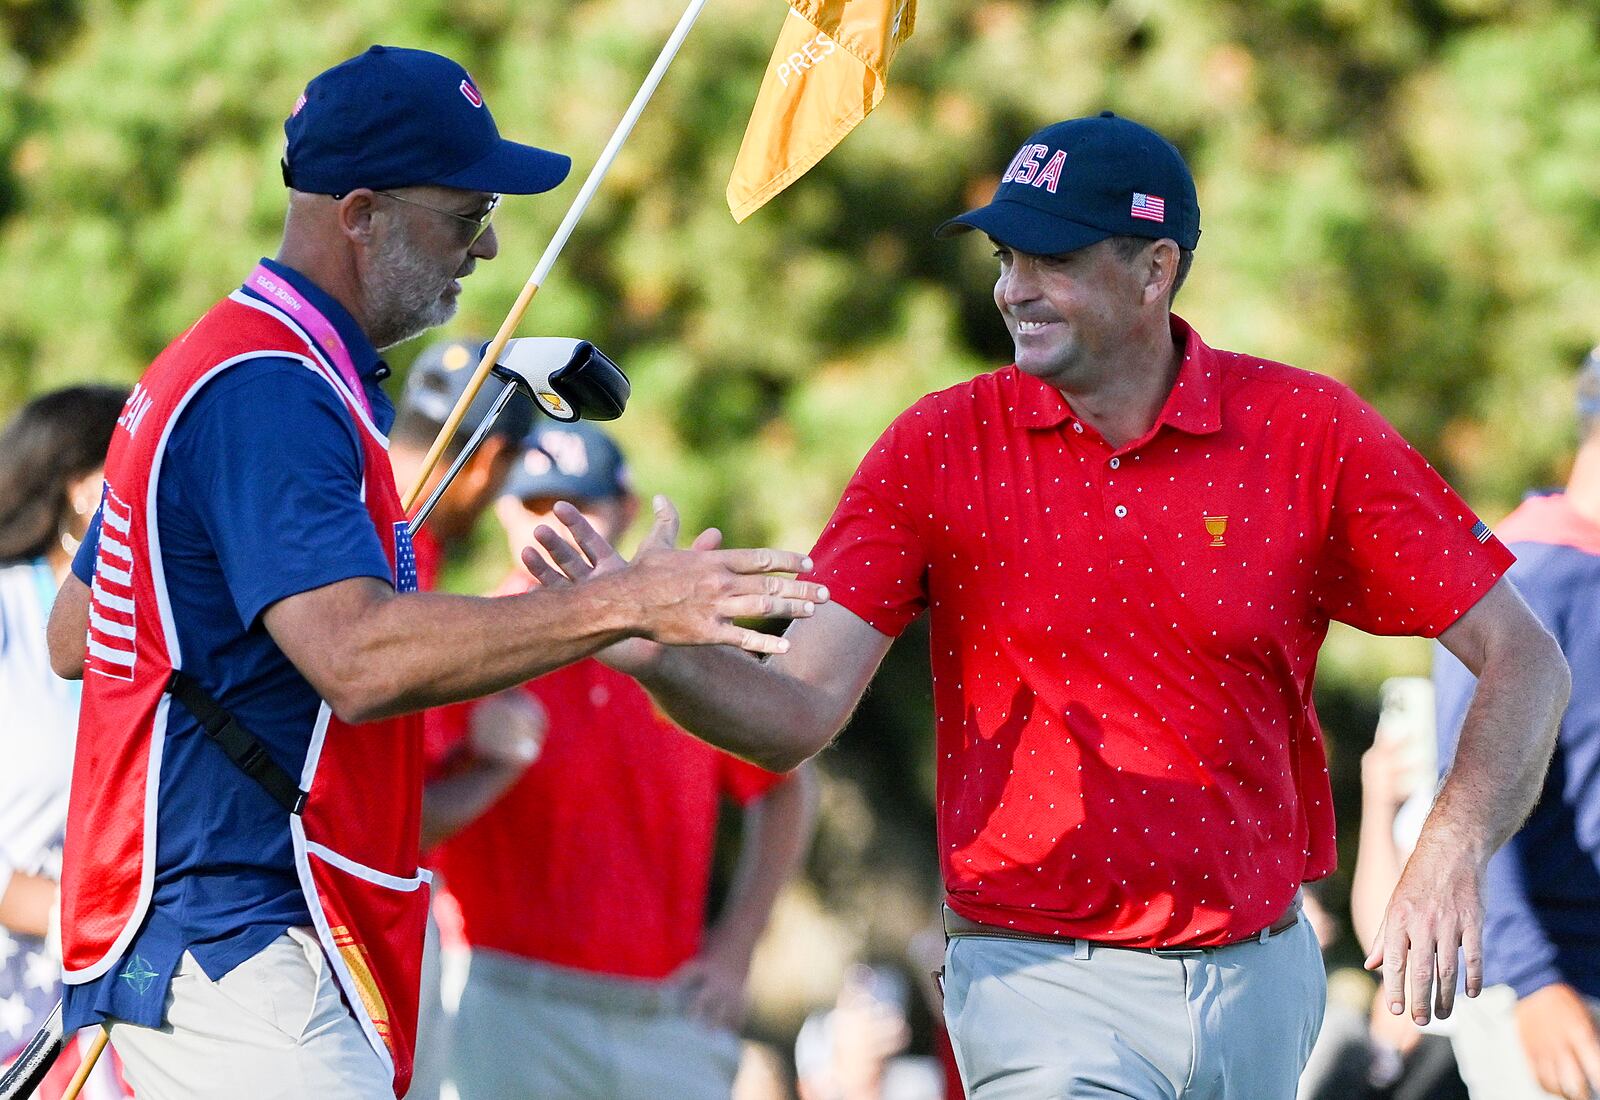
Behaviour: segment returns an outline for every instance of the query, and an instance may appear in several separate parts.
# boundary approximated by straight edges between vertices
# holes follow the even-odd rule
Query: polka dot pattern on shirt
[[[1281,913],[1300,884],[1334,867],[1334,822],[1320,729],[1310,699],[1316,655],[1331,619],[1377,633],[1437,635],[1486,592],[1512,560],[1501,544],[1472,536],[1477,519],[1418,453],[1346,386],[1316,374],[1210,347],[1174,318],[1186,357],[1169,400],[1147,436],[1113,449],[1058,391],[1010,367],[926,397],[898,418],[862,462],[812,555],[835,600],[883,632],[895,635],[925,608],[931,610],[941,862],[952,904],[972,918],[1039,932],[1148,946],[1225,943],[1257,931]]]

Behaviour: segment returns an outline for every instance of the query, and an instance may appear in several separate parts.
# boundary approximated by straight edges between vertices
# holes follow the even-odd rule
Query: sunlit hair
[[[1130,264],[1142,251],[1153,243],[1151,238],[1124,235],[1107,238],[1120,259]],[[1194,254],[1193,249],[1180,249],[1175,276],[1168,300],[1169,309],[1186,279],[1192,264]]]
[[[47,393],[26,404],[0,434],[0,565],[40,557],[57,543],[71,516],[68,484],[102,466],[119,415],[129,393],[126,389],[103,385],[81,385]]]

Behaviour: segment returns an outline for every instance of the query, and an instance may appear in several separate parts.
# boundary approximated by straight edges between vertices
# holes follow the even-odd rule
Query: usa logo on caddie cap
[[[482,96],[469,80],[463,79],[459,85],[459,89],[464,97],[476,108],[481,108],[483,104]]]

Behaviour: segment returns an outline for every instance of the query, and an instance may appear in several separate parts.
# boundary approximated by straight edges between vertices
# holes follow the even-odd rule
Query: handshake
[[[600,655],[622,671],[635,671],[655,657],[659,645],[729,645],[755,654],[785,653],[787,640],[738,625],[736,620],[752,618],[806,619],[829,597],[825,586],[782,575],[804,573],[812,567],[808,556],[775,549],[721,549],[721,533],[714,528],[702,532],[686,550],[677,548],[680,519],[667,497],[654,498],[655,522],[631,562],[620,555],[571,503],[557,503],[555,513],[566,529],[565,534],[543,525],[534,533],[539,546],[524,548],[521,557],[526,568],[545,588],[600,585],[605,591],[588,594],[619,602],[632,626],[630,638]]]

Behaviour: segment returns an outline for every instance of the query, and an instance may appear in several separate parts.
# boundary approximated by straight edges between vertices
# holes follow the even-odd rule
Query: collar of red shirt
[[[1134,447],[1152,437],[1164,425],[1194,435],[1204,435],[1219,431],[1221,424],[1221,366],[1217,352],[1207,346],[1189,324],[1174,314],[1169,317],[1174,340],[1184,345],[1184,358],[1174,385],[1151,430],[1129,447]],[[1009,409],[1010,421],[1015,426],[1030,429],[1053,429],[1076,419],[1076,415],[1060,390],[1029,375],[1017,371],[1017,392]]]

